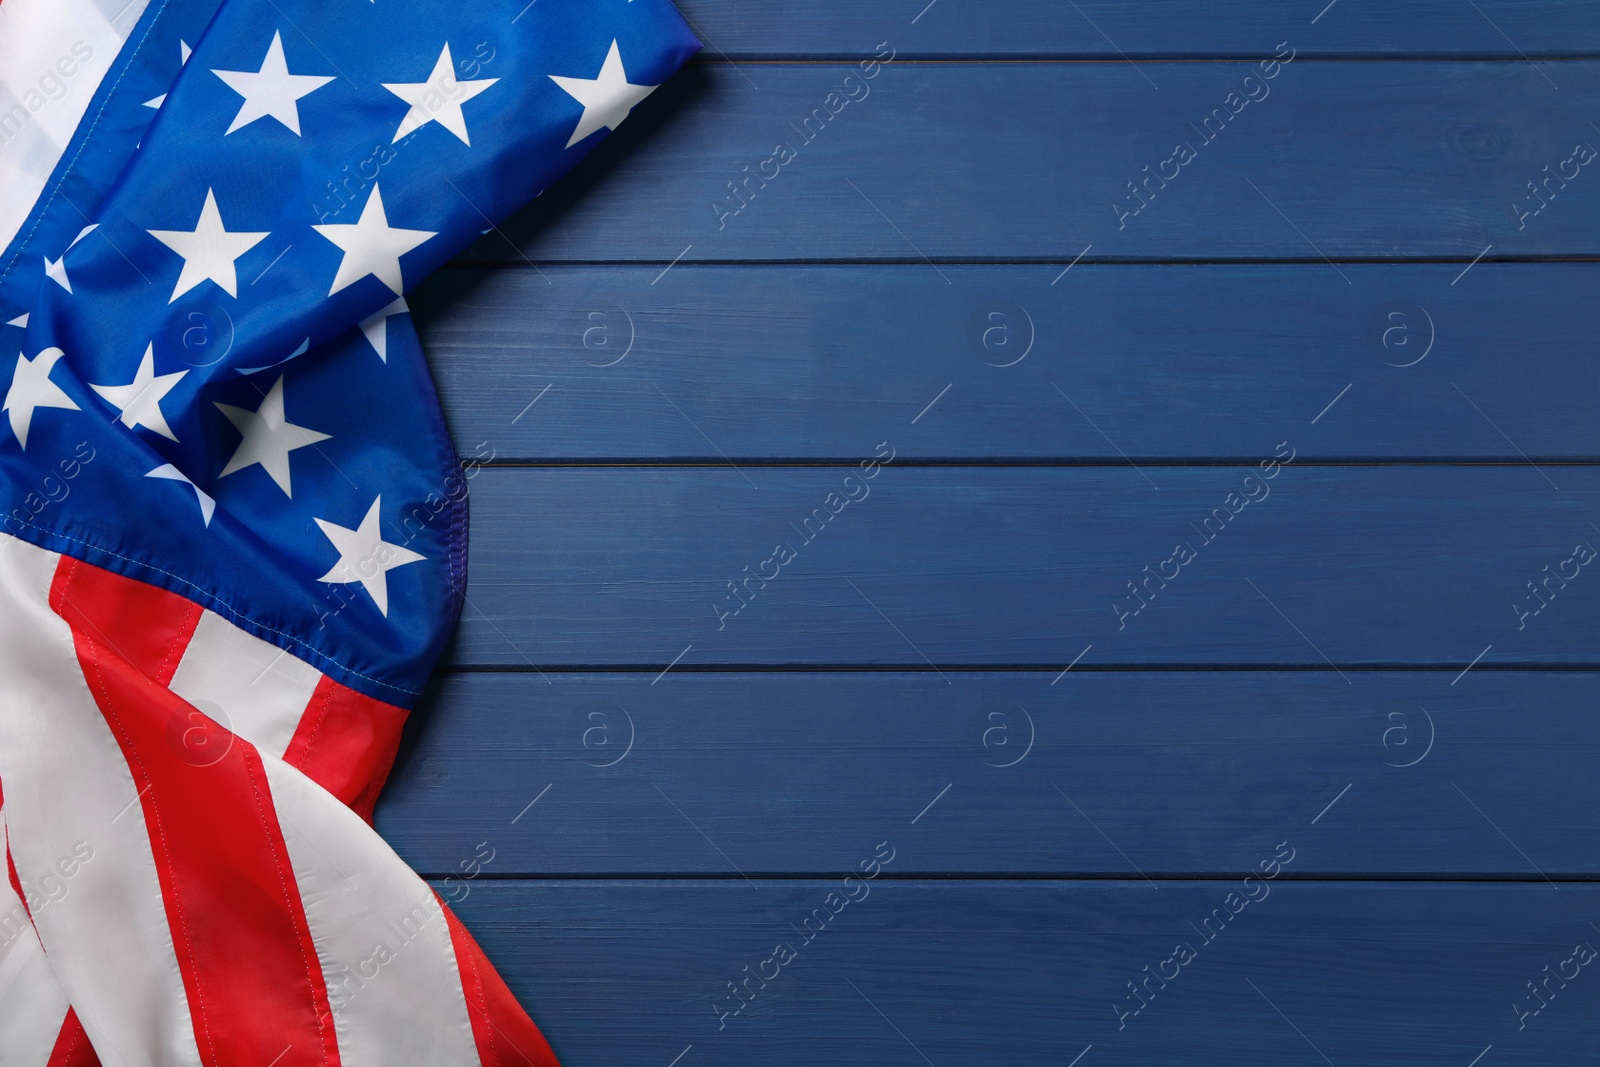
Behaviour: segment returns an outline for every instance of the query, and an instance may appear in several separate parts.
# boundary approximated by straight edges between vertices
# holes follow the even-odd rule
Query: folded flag
[[[700,46],[665,0],[0,0],[0,644],[0,800],[9,877],[0,881],[0,1064],[287,1067],[555,1064],[550,1047],[449,909],[368,825],[404,720],[460,611],[466,568],[466,488],[409,315],[404,293],[572,167]]]

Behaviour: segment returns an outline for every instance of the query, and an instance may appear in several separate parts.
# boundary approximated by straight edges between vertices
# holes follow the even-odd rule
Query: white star
[[[213,73],[245,99],[225,136],[265,117],[274,118],[297,136],[301,135],[297,101],[335,79],[330,76],[295,75],[288,72],[280,34],[276,31],[259,71],[247,72],[213,69]]]
[[[616,129],[635,106],[653,92],[658,86],[635,85],[627,81],[617,41],[613,41],[598,76],[594,80],[550,75],[551,80],[585,107],[576,128],[566,147],[571,147],[602,128]]]
[[[280,376],[257,409],[253,411],[216,402],[215,406],[228,418],[241,435],[241,443],[219,476],[223,477],[259,463],[277,485],[292,499],[289,454],[293,451],[331,438],[327,435],[288,422],[283,403],[284,376]]]
[[[397,295],[403,294],[404,286],[399,258],[433,237],[437,232],[389,227],[379,185],[375,184],[357,223],[316,225],[312,228],[343,250],[344,256],[328,295],[332,295],[369,275],[373,275]]]
[[[226,232],[212,189],[209,188],[195,231],[148,230],[150,234],[184,259],[184,264],[169,303],[207,280],[217,283],[229,296],[237,297],[236,260],[268,236],[270,232]]]
[[[26,328],[28,324],[29,317],[29,313],[24,313],[8,321],[5,325]]]
[[[340,554],[340,559],[319,581],[343,584],[359,582],[373,599],[380,612],[387,618],[388,605],[387,572],[403,565],[424,560],[424,556],[403,547],[383,541],[379,529],[381,501],[380,495],[374,501],[357,529],[351,530],[319,518],[315,521]]]
[[[215,511],[215,500],[197,486],[186,476],[174,466],[170,464],[165,464],[148,472],[144,477],[175,481],[189,485],[195,494],[202,514],[204,526],[208,527]]]
[[[394,134],[394,142],[431,122],[436,122],[454,134],[466,145],[470,142],[462,105],[495,84],[500,79],[489,79],[461,82],[456,79],[450,48],[446,43],[428,79],[421,83],[383,83],[385,88],[412,106]]]
[[[70,280],[65,269],[63,256],[53,261],[47,257],[43,257],[45,267],[46,277],[54,281],[70,294],[73,292]]]
[[[47,256],[43,257],[47,277],[57,283],[70,294],[73,290],[64,264],[65,252],[62,256],[52,262]],[[66,251],[69,251],[86,236],[98,228],[99,223],[85,226],[69,245]]]
[[[153,344],[147,346],[132,383],[122,386],[96,385],[91,383],[91,388],[105,400],[119,410],[121,423],[132,430],[144,426],[175,442],[178,440],[172,432],[160,407],[160,402],[189,371],[181,371],[157,376],[153,371]]]
[[[409,312],[409,308],[402,296],[359,324],[360,328],[383,362],[387,363],[387,323],[389,318],[397,314]]]
[[[31,362],[19,352],[13,379],[0,411],[9,413],[11,427],[21,446],[25,449],[33,415],[36,408],[57,408],[67,410],[80,410],[77,404],[49,378],[54,365],[65,355],[61,349],[52,347],[42,351]]]

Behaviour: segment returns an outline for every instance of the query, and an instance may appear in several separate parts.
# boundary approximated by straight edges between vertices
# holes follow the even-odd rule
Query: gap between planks
[[[894,56],[894,65],[1069,65],[1124,66],[1131,62],[1174,65],[1256,62],[1270,55],[1266,52],[1169,53],[1083,53],[1068,55],[1050,52],[1030,53],[1020,51],[979,53],[901,52]],[[1473,52],[1448,53],[1428,52],[1413,53],[1315,52],[1297,52],[1294,63],[1504,63],[1508,64],[1586,62],[1600,61],[1600,52],[1571,53]],[[833,65],[877,58],[874,52],[847,52],[802,54],[762,53],[701,53],[688,61],[687,66],[709,67],[760,66],[810,66]]]
[[[835,870],[781,872],[748,871],[744,874],[710,871],[576,872],[482,872],[471,881],[507,883],[526,882],[636,881],[737,882],[748,880],[773,882],[830,880],[839,877]],[[1334,872],[1292,874],[1285,869],[1275,881],[1280,882],[1340,884],[1352,883],[1479,884],[1515,884],[1584,886],[1600,883],[1600,874],[1541,876],[1537,874],[1504,873]],[[1122,871],[1059,873],[1022,871],[958,872],[884,871],[876,879],[883,882],[1125,882],[1132,886],[1143,886],[1146,880]],[[1237,882],[1240,876],[1237,871],[1150,873],[1149,880],[1168,883]],[[418,871],[419,878],[442,881],[461,876],[450,872]]]
[[[472,468],[489,470],[616,468],[643,469],[726,469],[730,463],[743,467],[784,468],[845,468],[857,466],[860,457],[737,457],[713,457],[520,459],[496,459],[472,462]],[[896,458],[895,467],[942,468],[1027,468],[1066,469],[1125,468],[1131,463],[1141,467],[1224,468],[1248,468],[1257,466],[1260,457],[1136,457],[1091,457],[912,457]],[[1570,457],[1519,456],[1502,458],[1406,457],[1354,457],[1296,458],[1295,467],[1523,467],[1532,463],[1542,466],[1588,467],[1600,466],[1600,457]]]

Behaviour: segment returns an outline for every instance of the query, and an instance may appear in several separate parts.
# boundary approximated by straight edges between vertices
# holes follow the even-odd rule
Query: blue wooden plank
[[[1065,665],[1092,643],[1085,664],[1444,664],[1596,664],[1595,624],[1600,584],[1583,568],[1600,537],[1594,525],[1600,475],[1593,467],[1274,467],[1318,435],[1309,417],[1264,439],[1259,452],[1273,478],[1252,467],[961,468],[859,467],[654,469],[487,469],[473,478],[473,567],[453,663],[497,666],[722,664]],[[885,456],[917,429],[901,418],[886,422],[881,447],[863,441],[862,457]],[[419,577],[393,573],[391,597]]]
[[[1309,459],[1600,457],[1600,427],[1585,406],[1552,402],[1560,396],[1600,396],[1600,363],[1591,357],[1600,309],[1589,297],[1596,269],[1588,264],[1481,264],[1458,286],[1454,264],[1346,265],[1347,286],[1324,265],[1079,266],[1063,279],[1054,266],[945,267],[947,287],[925,266],[680,266],[654,287],[637,266],[445,271],[412,301],[461,454],[510,460],[849,457],[890,421],[910,420],[938,396],[938,404],[898,446],[904,457],[978,459],[1249,458],[1279,426],[1308,419],[1350,387],[1304,449]]]
[[[729,65],[696,66],[669,81],[583,167],[481,243],[475,254],[505,262],[650,260],[641,287],[671,262],[761,259],[1040,259],[1064,265],[1081,254],[1094,259],[1450,257],[1464,264],[1477,256],[1593,257],[1600,249],[1600,188],[1589,153],[1600,141],[1589,121],[1600,111],[1600,61],[1561,61],[1536,65],[1520,62],[1293,62],[1265,81],[1257,64],[1211,62],[1163,64],[1158,88],[1126,63],[892,63],[866,82],[833,65],[780,65],[760,70],[759,92]],[[1461,283],[1487,298],[1493,292],[1471,275]],[[946,285],[931,265],[927,284]],[[1328,284],[1345,284],[1332,266]]]
[[[462,452],[474,459],[693,462],[699,469],[475,470],[474,572],[455,666],[447,676],[400,762],[379,823],[409,860],[439,874],[495,852],[480,878],[440,882],[570,1064],[782,1063],[1587,1063],[1600,990],[1579,978],[1529,996],[1594,930],[1593,822],[1595,632],[1599,602],[1571,545],[1596,541],[1596,471],[1527,461],[1594,459],[1594,433],[1571,398],[1593,395],[1586,264],[1499,265],[1498,257],[1594,258],[1600,201],[1573,144],[1599,144],[1600,63],[1523,59],[1591,50],[1593,6],[1336,3],[914,4],[894,13],[804,0],[781,11],[689,0],[709,58],[661,90],[585,168],[476,251],[513,272],[459,271],[417,302]],[[896,848],[889,872],[813,941],[800,927],[880,841]],[[853,507],[839,502],[847,467],[774,468],[755,461],[866,458],[881,440],[897,452]],[[1028,320],[1039,349],[1011,368],[981,343],[992,311]],[[882,40],[898,53],[874,78],[845,82],[852,63],[745,64],[745,55],[866,55]],[[1297,457],[1270,482],[1245,483],[1247,468],[1150,466],[1145,460],[1259,460],[1282,440]],[[743,1010],[729,988],[792,936],[802,952]],[[1145,1007],[1128,989],[1192,933],[1198,956]],[[1253,63],[1144,63],[1143,56],[1267,55],[1279,40],[1296,55],[1267,81]],[[1227,910],[1282,841],[1295,855],[1267,900]],[[1098,462],[1091,469],[905,468],[911,460]],[[1113,63],[917,63],[916,55],[1114,57]],[[1499,55],[1503,62],[1306,62],[1321,55]],[[1105,260],[1303,260],[1292,265],[1101,267]],[[1399,458],[1514,461],[1515,466],[1311,466]],[[896,672],[715,671],[720,666],[892,665]],[[1420,317],[1439,349],[1411,368],[1395,338],[1420,338]],[[1181,139],[1195,157],[1136,193],[1127,187],[1172,158]],[[731,196],[783,139],[796,157]],[[617,363],[589,330],[620,338],[619,314],[637,348]],[[1111,670],[1164,664],[1306,667],[1300,670]],[[1179,541],[1199,546],[1173,577],[1154,578]],[[794,558],[731,593],[792,537]],[[1341,671],[1355,663],[1424,665],[1429,670]],[[650,669],[539,675],[557,665]],[[1272,495],[1228,514],[1252,484]],[[1049,672],[957,670],[1020,663]],[[1353,266],[1361,258],[1451,261]]]
[[[981,5],[912,0],[892,6],[821,0],[754,6],[746,0],[684,0],[679,5],[707,42],[710,57],[857,56],[885,38],[916,55],[1124,57],[1250,55],[1287,36],[1312,55],[1413,55],[1502,56],[1593,54],[1600,34],[1600,12],[1580,0],[1478,0],[1476,11],[1448,0],[1411,0],[1403,5],[1372,0],[1311,0],[1287,5],[1279,0],[1232,0],[1202,4],[1179,0],[994,0]]]
[[[873,880],[826,923],[814,918],[809,942],[801,923],[845,888],[842,879],[750,884],[741,881],[476,883],[459,910],[570,1067],[681,1067],[990,1064],[1094,1067],[1269,1063],[1286,1067],[1468,1064],[1493,1045],[1483,1063],[1578,1067],[1592,1063],[1600,979],[1573,956],[1576,945],[1600,946],[1592,921],[1600,896],[1593,884],[1452,884],[1243,882],[1244,871],[1222,882],[1030,883]],[[1281,841],[1295,853],[1288,870],[1317,853],[1320,829],[1298,810],[1262,837],[1255,863],[1272,862]],[[892,866],[916,855],[919,829],[897,818],[859,844],[858,859],[870,860],[879,841],[896,851]],[[1517,1013],[1539,1006],[1526,984],[1549,976],[1552,994],[1519,1030]],[[1139,1005],[1128,985],[1164,971],[1138,1015],[1118,1016]],[[739,1002],[727,986],[756,974]],[[1246,891],[1260,898],[1224,920]],[[1173,955],[1178,943],[1191,949],[1180,965]],[[741,1002],[741,1015],[718,1016]]]
[[[467,674],[444,676],[419,716],[377,811],[377,827],[414,868],[453,875],[481,839],[492,838],[494,875],[821,874],[854,866],[856,851],[884,825],[919,815],[917,851],[897,864],[896,874],[1215,875],[1248,868],[1283,812],[1319,813],[1317,848],[1294,866],[1295,876],[1381,874],[1557,878],[1600,874],[1600,856],[1582,843],[1600,839],[1600,798],[1590,769],[1600,757],[1600,725],[1586,712],[1600,704],[1600,674],[1490,672],[1452,687],[1450,674],[1399,672],[1316,673],[1116,672],[934,674],[684,674],[652,685],[654,674]],[[1539,781],[1538,803],[1527,803],[1527,782]]]

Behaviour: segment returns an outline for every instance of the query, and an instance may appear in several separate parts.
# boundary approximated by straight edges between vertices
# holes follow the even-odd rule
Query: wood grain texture
[[[1199,260],[1442,257],[1464,264],[1477,256],[1593,257],[1600,249],[1600,181],[1572,157],[1577,143],[1600,147],[1592,119],[1600,110],[1600,61],[1549,62],[1307,62],[1280,66],[1271,81],[1260,81],[1257,64],[1215,62],[1163,64],[1157,88],[1128,63],[894,63],[849,87],[850,64],[780,65],[761,69],[756,89],[729,65],[692,66],[664,86],[576,172],[489,236],[470,254],[500,262],[650,260],[642,285],[673,260],[1039,260],[1064,266],[1074,258]],[[1546,180],[1545,166],[1574,176],[1537,201],[1527,184]],[[1128,184],[1146,181],[1145,166],[1156,178],[1138,200]],[[1462,284],[1488,298],[1494,294],[1470,274]],[[782,143],[795,157],[770,164],[762,166]],[[1194,158],[1163,167],[1182,143]],[[728,183],[749,180],[749,190],[733,200]],[[945,284],[929,265],[929,285]]]
[[[1600,146],[1600,8],[1583,2],[1042,0],[885,5],[683,0],[708,48],[580,168],[415,295],[413,306],[473,492],[473,563],[462,627],[400,756],[377,825],[409,863],[434,876],[571,1067],[912,1064],[1584,1065],[1592,1062],[1600,980],[1584,973],[1534,1000],[1529,988],[1600,937],[1594,760],[1600,586],[1573,548],[1600,544],[1593,277],[1600,252],[1600,180],[1579,157]],[[800,927],[882,843],[894,861],[813,940]],[[1283,847],[1295,856],[1263,898],[1227,918],[1244,880]],[[727,984],[759,970],[781,940],[799,952],[742,1010]],[[1183,941],[1197,953],[1142,1009],[1130,989]],[[856,462],[893,449],[896,462],[846,484]],[[1296,459],[1268,483],[1244,479],[1290,448]],[[1262,57],[1295,54],[1264,80]],[[868,80],[858,61],[894,53]]]
[[[1302,449],[1309,459],[1600,457],[1600,427],[1586,406],[1562,403],[1561,396],[1600,395],[1600,364],[1592,356],[1600,309],[1589,297],[1594,269],[1584,264],[1487,264],[1453,287],[1455,264],[1345,265],[1348,286],[1324,264],[1199,266],[1081,265],[1064,277],[1050,266],[944,267],[948,287],[926,266],[679,266],[658,286],[646,284],[655,272],[628,266],[455,270],[436,277],[412,302],[460,453],[505,461],[849,458],[940,399],[897,445],[906,458],[984,460],[1250,459],[1279,428],[1310,419],[1350,386]]]
[[[1122,467],[1099,468],[879,468],[870,480],[856,467],[736,469],[486,469],[473,478],[473,561],[462,624],[449,663],[509,667],[578,665],[757,664],[1030,665],[1063,667],[1092,642],[1089,664],[1453,664],[1462,667],[1492,645],[1486,665],[1600,663],[1594,635],[1600,583],[1572,559],[1575,544],[1595,546],[1600,474],[1588,467],[1281,467],[1265,482],[1256,468]],[[1264,459],[1316,437],[1304,420],[1261,444]],[[1532,581],[1556,583],[1535,601]],[[1227,517],[1249,491],[1261,498]]]
[[[1468,1064],[1492,1043],[1494,1062],[1576,1067],[1591,1063],[1600,985],[1591,963],[1519,1031],[1513,1003],[1535,1006],[1524,983],[1556,971],[1580,942],[1600,945],[1590,921],[1599,904],[1596,886],[1274,882],[1207,942],[1195,930],[1243,884],[1240,880],[1195,883],[901,882],[878,880],[805,943],[797,928],[842,882],[835,878],[750,886],[742,881],[487,883],[473,885],[459,909],[562,1056],[572,1066],[664,1067],[693,1044],[682,1062],[707,1065],[1010,1064],[1063,1067],[1092,1043],[1080,1066],[1268,1063],[1287,1066]],[[726,983],[758,971],[779,943],[794,943],[795,956],[743,1011],[720,1024],[713,1005],[733,1001]],[[1192,945],[1194,958],[1119,1030],[1117,1007],[1136,1004],[1126,984],[1161,968],[1179,942]],[[1297,817],[1263,837],[1262,861],[1284,840],[1297,853],[1289,869],[1317,853],[1320,836]],[[908,861],[920,846],[918,834],[897,821],[859,844],[862,859],[884,840]]]
[[[1452,686],[1449,672],[1352,672],[1350,687],[1334,673],[1086,672],[950,674],[681,674],[652,685],[654,674],[464,674],[443,677],[419,714],[377,814],[378,829],[418,871],[454,875],[479,840],[492,842],[494,875],[681,874],[731,877],[853,869],[859,850],[886,826],[915,826],[918,847],[894,865],[894,874],[1139,876],[1220,875],[1253,867],[1266,836],[1316,818],[1317,847],[1294,864],[1292,876],[1473,876],[1531,879],[1600,875],[1600,809],[1591,768],[1600,756],[1600,725],[1572,710],[1597,705],[1600,674],[1486,671]],[[1527,771],[1539,767],[1538,803],[1528,803]]]
[[[679,5],[707,43],[707,57],[846,56],[869,54],[877,41],[888,38],[913,54],[987,57],[1058,56],[1120,60],[1126,57],[1252,55],[1288,36],[1313,55],[1501,56],[1594,54],[1600,15],[1582,0],[1479,0],[1474,8],[1444,0],[1412,0],[1404,5],[1373,0],[1311,0],[1286,4],[1272,0],[1233,0],[1200,4],[1178,0],[996,0],[981,5],[939,0],[910,0],[892,5],[820,0],[756,6],[744,0],[685,0]]]

